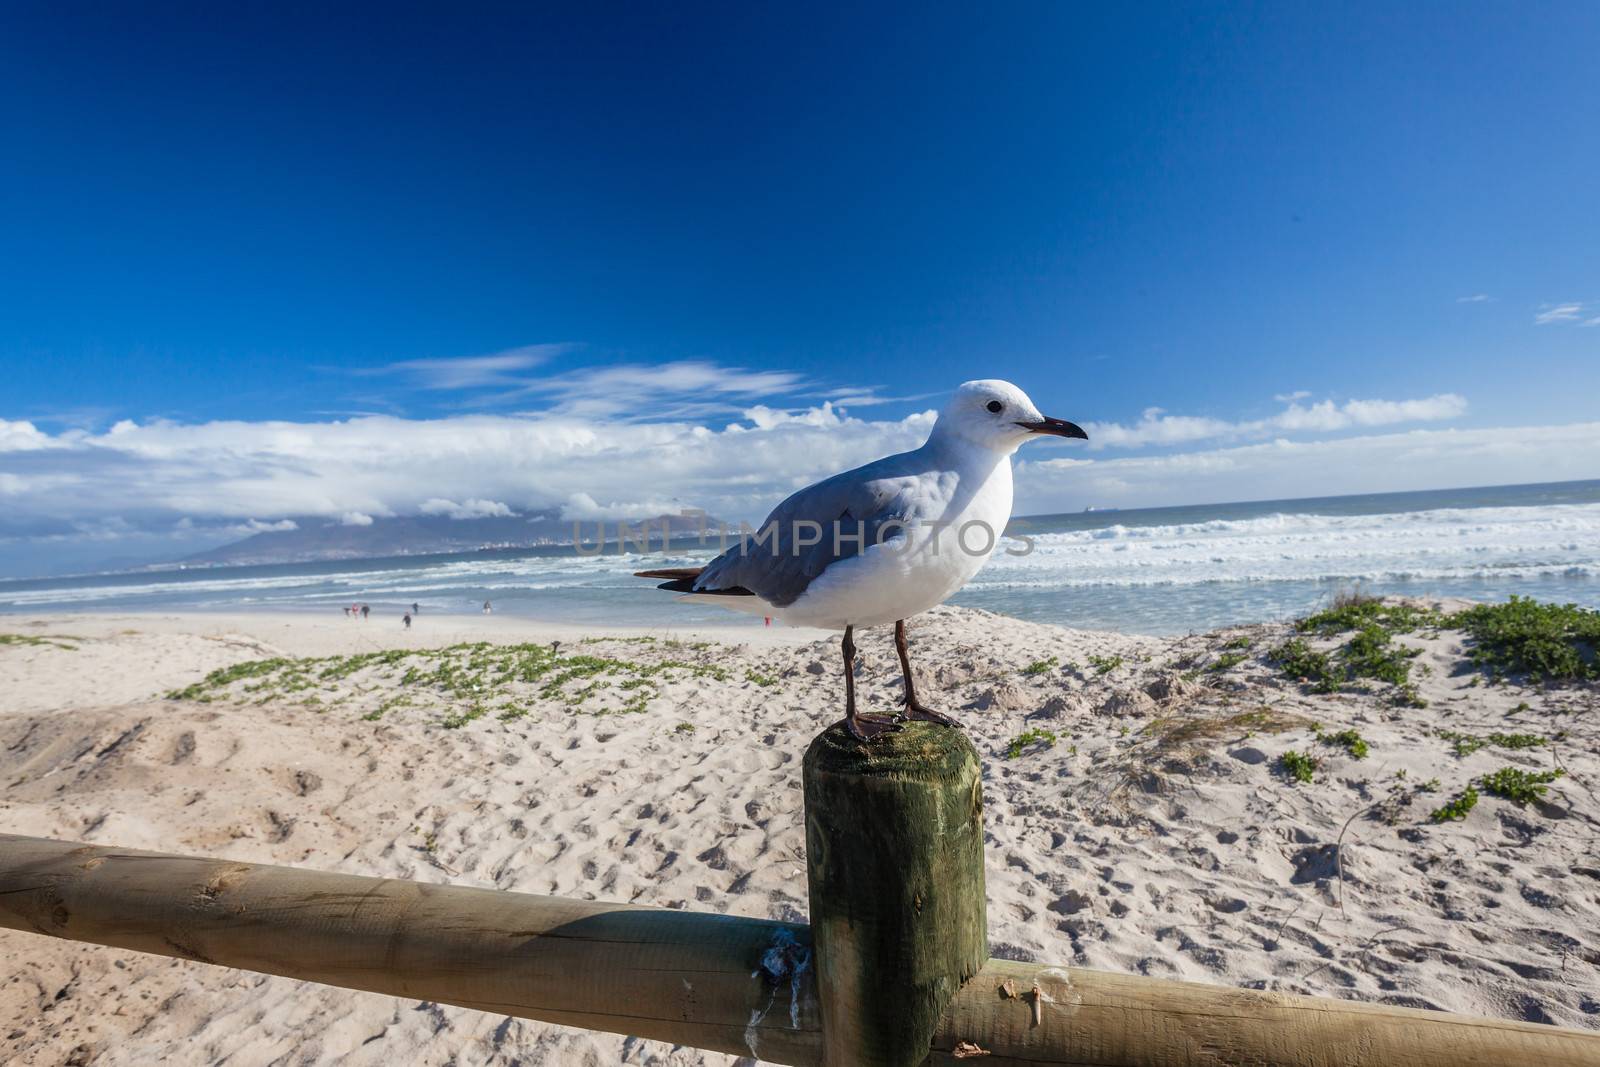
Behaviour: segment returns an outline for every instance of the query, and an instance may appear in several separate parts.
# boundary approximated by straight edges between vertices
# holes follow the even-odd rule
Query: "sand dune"
[[[1395,703],[1391,687],[1324,695],[1306,692],[1265,656],[1287,629],[1264,626],[1171,640],[1062,629],[943,608],[915,621],[912,639],[926,694],[961,716],[985,760],[991,937],[994,955],[1596,1028],[1600,1023],[1600,733],[1594,686],[1549,689],[1487,684],[1463,668],[1460,633],[1423,631],[1397,639],[1417,649],[1415,707]],[[807,911],[798,768],[806,743],[839,712],[838,649],[806,632],[747,627],[697,634],[578,631],[497,617],[420,620],[416,630],[323,617],[189,615],[3,619],[0,631],[27,639],[0,644],[0,831],[416,879],[799,920]],[[730,1063],[725,1056],[0,931],[8,972],[0,982],[0,1052],[17,1064]],[[1427,816],[1473,779],[1505,766],[1567,772],[1526,807],[1486,794],[1463,821],[1435,823]],[[899,672],[887,631],[862,639],[861,692],[885,710],[899,700]],[[1525,749],[1487,744],[1461,756],[1439,731],[1536,735]],[[1321,760],[1310,783],[1290,781],[1278,760],[1289,749]],[[1330,737],[1350,728],[1371,748],[1363,759]],[[205,683],[208,671],[278,660]]]

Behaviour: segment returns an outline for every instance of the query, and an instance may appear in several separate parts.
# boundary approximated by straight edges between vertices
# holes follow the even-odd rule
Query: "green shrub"
[[[1510,750],[1522,750],[1547,745],[1547,740],[1543,737],[1528,733],[1508,734],[1493,732],[1487,735],[1476,735],[1441,729],[1436,731],[1436,736],[1451,742],[1454,754],[1459,757],[1464,757],[1490,745]]]
[[[1505,767],[1482,779],[1481,783],[1485,791],[1521,805],[1540,799],[1546,794],[1548,784],[1563,776],[1564,772],[1560,769],[1544,772],[1529,772],[1513,767]]]
[[[1369,745],[1356,729],[1347,729],[1336,733],[1326,734],[1322,732],[1320,726],[1315,728],[1314,733],[1323,744],[1334,744],[1343,746],[1354,759],[1364,759],[1369,753]]]
[[[1313,781],[1315,771],[1320,766],[1320,761],[1311,755],[1294,750],[1287,750],[1280,757],[1280,765],[1284,772],[1296,782],[1309,783]]]
[[[1315,692],[1330,693],[1337,691],[1341,680],[1327,653],[1314,651],[1304,639],[1296,637],[1285,642],[1270,653],[1272,660],[1277,663],[1285,675],[1306,685]]]
[[[1430,815],[1434,822],[1463,820],[1476,805],[1478,798],[1478,794],[1474,786],[1468,785],[1462,793],[1449,803],[1437,809]]]
[[[1356,597],[1335,605],[1331,608],[1303,619],[1296,626],[1302,632],[1326,635],[1376,626],[1390,634],[1411,632],[1419,628],[1440,626],[1445,622],[1445,616],[1403,604],[1387,604],[1376,598]]]
[[[1488,740],[1498,747],[1514,750],[1518,750],[1544,746],[1547,744],[1547,739],[1537,735],[1523,733],[1513,734],[1491,733]]]
[[[1348,681],[1369,678],[1395,685],[1395,703],[1413,706],[1427,706],[1410,679],[1412,661],[1421,651],[1395,643],[1391,637],[1395,631],[1380,621],[1366,621],[1347,642],[1332,654],[1315,650],[1301,637],[1290,638],[1271,652],[1271,657],[1287,676],[1294,678],[1315,692],[1332,694]],[[1367,617],[1376,601],[1363,601],[1360,608],[1338,609],[1340,621],[1358,621]],[[1328,613],[1301,622],[1301,629],[1321,632],[1333,624],[1318,624]],[[1411,620],[1420,613],[1411,612],[1401,617]]]
[[[1487,738],[1454,731],[1441,729],[1436,731],[1436,736],[1451,742],[1454,754],[1459,757],[1464,757],[1473,753],[1489,744]]]
[[[1006,751],[1006,759],[1015,759],[1022,755],[1025,749],[1038,745],[1038,751],[1055,746],[1058,739],[1057,735],[1048,729],[1030,728],[1011,740]]]
[[[1409,684],[1410,660],[1419,654],[1420,650],[1393,644],[1391,632],[1374,623],[1359,630],[1341,650],[1340,657],[1351,678],[1369,677],[1401,686]]]
[[[1429,707],[1429,701],[1422,696],[1414,684],[1407,683],[1396,687],[1391,696],[1391,702],[1398,706],[1421,708]]]
[[[1470,654],[1473,662],[1489,671],[1491,675],[1523,674],[1535,681],[1573,681],[1600,677],[1600,665],[1595,658],[1600,645],[1600,612],[1571,605],[1546,604],[1513,595],[1507,604],[1481,604],[1451,617],[1451,625],[1468,633],[1476,642]]]
[[[1097,675],[1106,675],[1122,666],[1124,661],[1120,655],[1107,657],[1094,655],[1089,655],[1087,659]]]
[[[77,644],[66,642],[82,642],[83,638],[67,635],[49,635],[39,636],[9,633],[0,633],[0,647],[9,645],[54,647],[66,650],[77,650]]]
[[[1222,653],[1207,669],[1212,672],[1219,672],[1227,670],[1244,662],[1249,658],[1248,653],[1237,651],[1231,651]]]
[[[466,709],[453,712],[440,721],[440,725],[446,729],[459,729],[485,715],[488,710],[481,704],[475,703]]]

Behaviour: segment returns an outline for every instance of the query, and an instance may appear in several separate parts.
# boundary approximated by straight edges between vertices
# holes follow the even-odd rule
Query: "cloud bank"
[[[1255,444],[1166,455],[1091,459],[1063,458],[1025,461],[1017,471],[1017,494],[1037,512],[1078,510],[1085,506],[1149,506],[1230,500],[1265,500],[1487,485],[1585,480],[1600,477],[1600,422],[1552,426],[1419,430],[1310,441],[1279,439]]]
[[[315,421],[120,422],[99,433],[74,428],[52,434],[27,421],[0,419],[0,546],[25,547],[170,539],[170,555],[299,521],[364,525],[391,515],[426,514],[462,519],[553,508],[569,519],[620,519],[697,507],[730,521],[759,520],[781,497],[813,480],[922,443],[935,418],[931,409],[893,418],[863,419],[833,401],[794,410],[749,402],[731,418],[714,420],[697,415],[698,405],[796,390],[801,379],[786,372],[748,372],[690,362],[643,369],[613,366],[545,380],[546,410],[521,414],[476,414],[424,419],[377,415]],[[1019,457],[1016,512],[1076,511],[1088,505],[1125,507],[1600,477],[1600,422],[1553,427],[1375,430],[1459,418],[1468,402],[1452,392],[1414,399],[1313,400],[1292,392],[1273,415],[1241,422],[1148,409],[1135,424],[1090,423],[1091,445],[1030,444]],[[456,382],[499,380],[518,368],[505,360],[450,372]]]
[[[1115,423],[1086,423],[1092,450],[1183,444],[1206,440],[1261,438],[1288,432],[1325,432],[1416,422],[1447,420],[1462,417],[1467,411],[1466,399],[1456,394],[1441,394],[1421,399],[1397,401],[1381,400],[1351,400],[1341,405],[1329,400],[1307,406],[1300,403],[1308,394],[1299,392],[1276,398],[1288,404],[1283,411],[1264,419],[1234,422],[1205,417],[1169,415],[1162,408],[1146,408],[1139,422],[1130,427]]]

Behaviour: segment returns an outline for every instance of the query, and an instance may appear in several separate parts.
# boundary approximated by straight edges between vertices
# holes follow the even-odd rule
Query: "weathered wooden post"
[[[811,922],[822,1022],[825,1067],[909,1067],[926,1060],[938,1022],[963,982],[974,976],[987,960],[981,777],[979,756],[961,731],[929,723],[912,723],[867,745],[850,737],[841,724],[824,731],[807,750],[803,769]]]

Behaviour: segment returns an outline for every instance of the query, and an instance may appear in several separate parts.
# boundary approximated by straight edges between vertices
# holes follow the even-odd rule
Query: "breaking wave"
[[[1100,529],[1038,534],[1030,555],[998,554],[973,583],[975,588],[1175,585],[1287,581],[1393,581],[1553,577],[1600,578],[1600,504],[1460,509],[1345,516],[1282,513],[1247,519],[1218,519],[1181,524],[1144,526],[1111,525]]]

